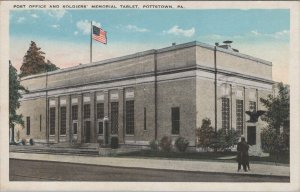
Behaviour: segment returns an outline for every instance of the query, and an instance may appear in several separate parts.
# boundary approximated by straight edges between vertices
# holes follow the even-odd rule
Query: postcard
[[[2,1],[0,5],[1,23],[1,87],[3,91],[0,97],[1,147],[1,191],[198,191],[299,191],[299,117],[299,1],[283,1],[248,2],[234,1]]]

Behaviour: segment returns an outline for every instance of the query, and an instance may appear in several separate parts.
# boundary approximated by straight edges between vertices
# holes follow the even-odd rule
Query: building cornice
[[[82,64],[75,66],[67,68],[61,69],[55,71],[44,73],[33,75],[21,78],[21,80],[26,80],[41,77],[48,75],[48,76],[61,73],[88,68],[101,65],[105,65],[110,64],[114,62],[117,62],[144,56],[157,54],[161,53],[166,52],[183,49],[192,47],[197,46],[208,49],[213,50],[214,50],[215,46],[214,46],[196,41],[192,41],[194,42],[191,42],[175,45],[155,50],[156,49],[153,49],[128,55],[113,58],[95,62],[92,63]],[[217,51],[218,51],[235,56],[254,61],[271,66],[272,66],[272,63],[268,61],[251,56],[230,50],[228,50],[223,48],[217,47]]]

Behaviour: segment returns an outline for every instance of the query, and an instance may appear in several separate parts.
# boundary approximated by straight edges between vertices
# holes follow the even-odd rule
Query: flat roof
[[[50,75],[75,70],[101,65],[103,65],[115,62],[134,58],[142,56],[150,55],[156,53],[161,53],[175,50],[187,48],[195,46],[198,46],[212,50],[214,50],[215,46],[204,43],[203,43],[196,41],[192,41],[194,42],[182,43],[184,44],[173,45],[163,48],[157,49],[153,49],[122,56],[104,60],[94,62],[90,63],[82,64],[71,67],[60,69],[54,71],[43,73],[27,76],[20,79],[23,80],[39,77],[45,76],[46,74]],[[239,57],[259,62],[267,65],[272,66],[272,62],[268,61],[248,55],[219,47],[216,47],[216,50],[222,52]]]

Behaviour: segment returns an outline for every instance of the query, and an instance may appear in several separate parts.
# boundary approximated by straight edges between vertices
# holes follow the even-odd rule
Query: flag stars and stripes
[[[108,44],[107,43],[106,31],[105,31],[102,29],[98,27],[93,25],[92,28],[93,29],[92,32],[92,38],[95,40],[104,44]]]

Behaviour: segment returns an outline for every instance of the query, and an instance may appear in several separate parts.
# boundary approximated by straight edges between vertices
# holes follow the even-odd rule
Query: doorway
[[[90,143],[90,133],[91,135],[90,126],[90,121],[85,121],[85,143]]]
[[[73,122],[73,133],[72,131],[73,135],[77,135],[77,131],[78,123],[77,121],[75,122]]]
[[[247,141],[249,145],[255,145],[256,143],[256,126],[247,126]]]

